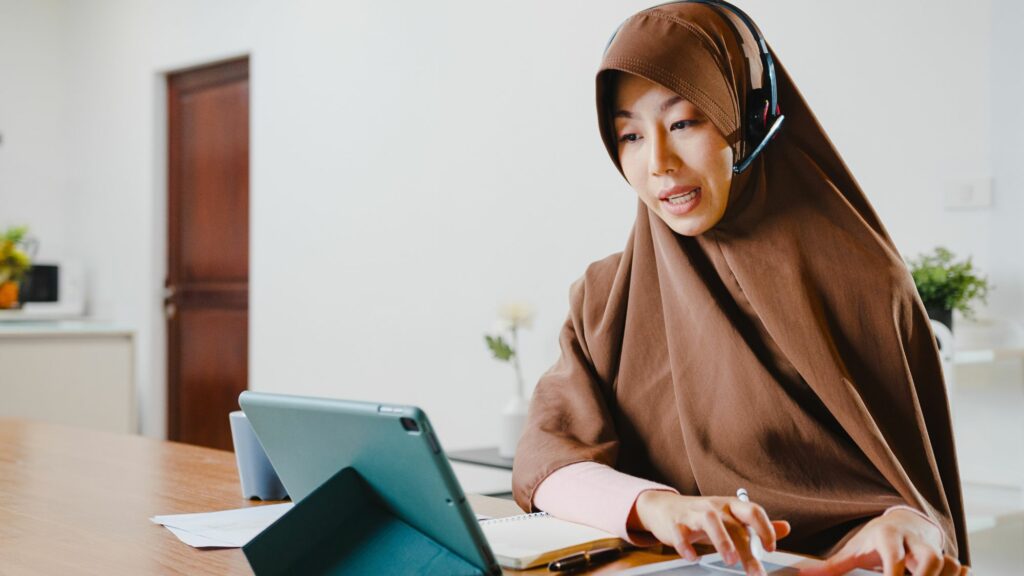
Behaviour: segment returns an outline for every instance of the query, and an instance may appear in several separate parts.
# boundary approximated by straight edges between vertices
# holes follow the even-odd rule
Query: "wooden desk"
[[[180,542],[167,529],[148,521],[154,515],[209,511],[259,505],[242,498],[233,453],[129,435],[123,435],[27,421],[0,419],[0,572],[6,576],[48,574],[132,574],[252,574],[242,550],[196,550]]]
[[[48,574],[129,575],[163,574],[227,575],[252,573],[241,549],[198,550],[181,543],[167,529],[148,521],[154,515],[209,511],[262,505],[242,498],[233,453],[176,443],[29,421],[0,419],[0,572],[5,576]],[[513,501],[472,495],[470,501],[477,513],[498,517],[522,513]],[[676,557],[646,552],[635,552],[594,572],[603,573]],[[510,574],[548,573],[544,567],[526,572],[506,571]]]

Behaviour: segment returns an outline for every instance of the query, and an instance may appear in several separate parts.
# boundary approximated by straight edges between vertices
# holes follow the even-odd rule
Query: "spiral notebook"
[[[507,568],[522,570],[546,564],[570,554],[595,548],[615,546],[627,546],[626,542],[614,535],[591,527],[559,519],[541,512],[480,521],[480,525],[499,564]]]

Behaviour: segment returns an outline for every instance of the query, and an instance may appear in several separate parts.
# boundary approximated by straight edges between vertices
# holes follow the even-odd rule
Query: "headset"
[[[778,94],[774,63],[763,36],[748,15],[735,6],[722,0],[677,0],[653,6],[651,9],[673,4],[690,3],[707,5],[731,12],[743,22],[757,43],[762,65],[762,71],[765,80],[760,88],[752,89],[747,97],[747,111],[746,128],[748,143],[755,148],[746,157],[733,166],[733,172],[739,174],[746,170],[774,137],[781,127],[785,117],[782,113],[778,101]],[[612,35],[605,48],[606,53],[624,23],[623,21]]]

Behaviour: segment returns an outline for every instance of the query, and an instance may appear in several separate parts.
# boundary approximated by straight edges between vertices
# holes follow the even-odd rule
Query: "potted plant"
[[[12,227],[0,234],[0,309],[19,308],[18,296],[20,288],[20,283],[25,274],[31,267],[31,259],[27,252],[27,227]]]
[[[501,437],[499,445],[499,455],[506,458],[512,458],[525,424],[528,406],[519,359],[518,333],[521,328],[530,328],[535,313],[530,305],[523,303],[511,303],[502,307],[499,313],[499,320],[491,334],[485,334],[485,341],[494,358],[500,361],[511,363],[514,369],[516,388],[504,407],[501,417]]]
[[[977,275],[974,270],[970,257],[962,261],[957,261],[955,255],[945,247],[937,247],[932,253],[920,255],[916,258],[907,260],[912,277],[930,318],[941,322],[952,330],[952,310],[959,310],[966,318],[972,318],[974,314],[972,305],[975,300],[986,301],[989,286],[987,278]]]

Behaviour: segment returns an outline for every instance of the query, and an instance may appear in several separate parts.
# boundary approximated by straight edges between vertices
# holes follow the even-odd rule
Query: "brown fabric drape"
[[[528,510],[538,484],[557,468],[580,461],[597,461],[638,476],[672,485],[686,495],[732,495],[742,485],[772,518],[790,520],[794,532],[780,544],[785,550],[828,555],[860,526],[893,505],[906,503],[930,516],[944,529],[949,553],[969,562],[951,421],[939,358],[930,325],[912,280],[885,229],[779,60],[775,59],[781,106],[786,118],[782,131],[745,173],[733,179],[727,213],[718,225],[698,237],[679,236],[639,201],[635,224],[624,251],[592,264],[571,289],[569,317],[561,333],[562,358],[541,378],[533,395],[527,427],[517,451],[513,476],[515,500]],[[729,140],[739,158],[749,146],[740,136],[746,96],[762,67],[746,30],[733,17],[701,4],[674,4],[643,11],[625,22],[606,54],[597,78],[599,127],[615,164],[618,150],[607,115],[610,76],[626,71],[663,85],[696,104]]]

